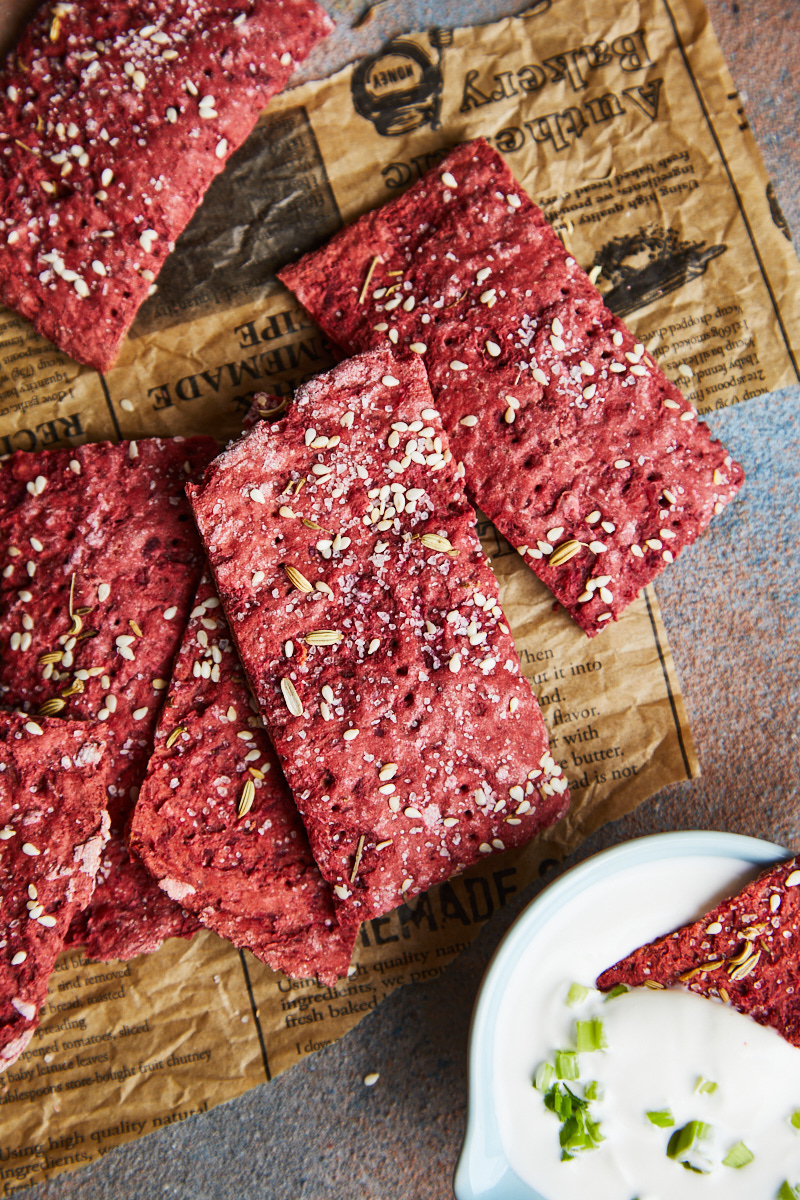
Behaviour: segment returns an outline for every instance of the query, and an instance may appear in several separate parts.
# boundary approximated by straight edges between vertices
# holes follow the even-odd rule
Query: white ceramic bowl
[[[588,912],[600,893],[619,873],[633,867],[695,857],[731,859],[741,864],[741,870],[761,869],[787,856],[787,851],[778,845],[731,833],[689,831],[654,835],[611,848],[576,866],[544,890],[520,915],[496,951],[481,987],[471,1025],[468,1120],[465,1138],[454,1176],[454,1188],[457,1200],[546,1200],[536,1188],[522,1180],[510,1165],[504,1147],[497,1114],[498,1077],[495,1052],[499,1015],[504,996],[515,972],[539,934],[566,903],[579,899]],[[631,908],[641,921],[641,909]],[[655,929],[650,937],[667,930]]]

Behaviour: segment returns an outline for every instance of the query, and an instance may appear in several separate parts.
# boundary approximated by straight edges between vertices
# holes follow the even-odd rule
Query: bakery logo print
[[[726,244],[706,246],[705,242],[682,241],[676,229],[654,226],[641,227],[636,232],[613,239],[604,245],[595,256],[591,268],[599,268],[598,284],[603,292],[603,299],[607,307],[621,317],[646,306],[704,274],[709,263],[727,250]]]
[[[400,38],[391,41],[376,55],[363,59],[354,70],[351,81],[351,92],[355,111],[371,123],[382,137],[400,136],[428,125],[434,130],[439,128],[443,82],[442,60],[444,48],[452,44],[452,32],[445,30],[433,30],[429,32],[430,53],[416,41]]]

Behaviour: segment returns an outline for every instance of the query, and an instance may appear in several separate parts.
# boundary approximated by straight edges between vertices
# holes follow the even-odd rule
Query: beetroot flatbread
[[[138,799],[130,830],[130,843],[166,893],[195,914],[203,924],[240,947],[248,949],[273,968],[296,977],[315,976],[329,984],[347,972],[356,931],[343,932],[336,921],[330,886],[324,881],[312,857],[305,830],[254,702],[210,577],[201,580],[156,734],[156,749]]]
[[[95,958],[123,958],[157,946],[165,937],[192,933],[198,923],[158,889],[140,865],[130,861],[121,839],[150,755],[158,715],[204,560],[182,487],[189,478],[198,477],[217,449],[210,437],[85,445],[75,449],[13,454],[0,465],[0,646],[0,703],[21,706],[29,713],[95,720],[109,744],[110,777],[108,802],[112,829],[86,925],[77,932]]]
[[[78,361],[103,370],[113,364],[123,339],[168,254],[217,173],[250,132],[267,101],[284,86],[297,65],[334,26],[313,0],[83,0],[79,3],[45,2],[0,71],[0,301],[29,319],[38,331]]]
[[[301,388],[280,424],[263,422],[211,464],[201,487],[189,486],[189,493],[234,638],[305,824],[316,861],[334,891],[340,923],[350,924],[381,913],[491,853],[521,844],[562,815],[568,803],[567,781],[550,755],[542,715],[524,677],[475,528],[475,514],[466,500],[420,362],[398,363],[386,351],[355,358]]]
[[[795,858],[766,871],[736,895],[724,901],[698,921],[685,926],[638,949],[598,976],[597,986],[605,992],[618,985],[658,988],[681,986],[699,994],[719,999],[763,1024],[773,1028],[792,1044],[800,1047],[800,859]]]
[[[328,336],[350,353],[381,347],[423,359],[438,410],[470,495],[591,637],[619,615],[637,594],[701,532],[741,486],[743,474],[628,329],[604,305],[600,295],[497,154],[482,139],[459,146],[405,194],[339,232],[328,244],[279,273]]]
[[[10,1066],[24,1050],[37,1027],[50,976],[72,920],[89,903],[108,830],[106,806],[106,740],[99,725],[40,718],[0,711],[0,1071]]]

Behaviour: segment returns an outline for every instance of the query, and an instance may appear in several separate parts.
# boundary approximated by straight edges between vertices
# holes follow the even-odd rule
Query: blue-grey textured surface
[[[513,918],[538,889],[531,887],[491,920],[472,947],[437,981],[398,991],[341,1042],[229,1104],[110,1153],[102,1162],[32,1190],[35,1200],[149,1200],[156,1197],[195,1200],[448,1200],[466,1108],[466,1047],[471,1009],[486,962]],[[748,471],[745,489],[697,546],[685,553],[659,583],[658,592],[682,683],[703,774],[693,782],[666,789],[586,842],[575,859],[641,834],[684,828],[728,829],[797,847],[800,843],[800,748],[797,728],[800,639],[797,532],[800,489],[800,389],[751,401],[713,417],[711,424]],[[800,58],[800,6],[796,0],[709,0],[712,18],[791,229],[800,232],[797,63]],[[438,4],[412,0],[388,0],[361,31],[350,28],[366,6],[353,0],[322,0],[340,27],[331,43],[317,52],[305,73],[324,74],[402,30],[484,21],[531,6],[498,0],[456,0]],[[12,27],[14,14],[31,7],[31,0],[0,0],[0,38]],[[379,1084],[367,1090],[361,1080],[369,1071],[380,1071]]]

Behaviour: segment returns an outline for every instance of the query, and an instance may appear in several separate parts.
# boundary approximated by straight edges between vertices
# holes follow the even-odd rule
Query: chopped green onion
[[[578,1020],[576,1024],[576,1043],[578,1052],[590,1052],[605,1048],[607,1044],[604,1033],[602,1020],[597,1019],[584,1021]]]
[[[552,1064],[548,1062],[542,1062],[537,1068],[534,1076],[533,1085],[536,1089],[544,1092],[549,1088],[553,1080],[555,1074],[555,1070]]]
[[[711,1164],[698,1144],[709,1137],[711,1130],[711,1126],[700,1121],[692,1120],[672,1134],[669,1140],[667,1148],[667,1156],[680,1162],[686,1169],[701,1173],[706,1173],[710,1170]],[[699,1149],[701,1154],[696,1154]]]
[[[665,1128],[675,1126],[675,1121],[670,1109],[656,1110],[647,1111],[646,1115],[649,1121],[654,1125],[660,1128]]]
[[[588,1115],[588,1101],[581,1098],[566,1085],[556,1082],[546,1093],[544,1097],[545,1107],[558,1116],[562,1123],[559,1135],[559,1141],[562,1151],[561,1157],[563,1162],[571,1160],[576,1152],[595,1148],[604,1139],[598,1123]]]
[[[568,1007],[573,1007],[583,1002],[589,994],[589,990],[586,986],[576,983],[572,983],[569,989],[565,1002]]]
[[[587,1101],[599,1100],[603,1097],[599,1085],[596,1081],[592,1081],[584,1087],[584,1096]]]
[[[798,1189],[792,1186],[786,1181],[784,1181],[781,1186],[777,1194],[776,1200],[798,1200]]]
[[[573,1051],[565,1051],[557,1050],[555,1054],[555,1065],[556,1075],[559,1080],[577,1080],[579,1076],[579,1071],[577,1054]]]
[[[718,1086],[716,1082],[708,1080],[701,1076],[698,1079],[694,1090],[696,1094],[712,1094],[716,1091]]]
[[[623,984],[617,984],[605,996],[605,1001],[612,1000],[620,995],[629,992],[627,986]]]
[[[754,1154],[741,1141],[732,1147],[723,1160],[723,1165],[738,1169],[747,1165],[754,1160]]]
[[[795,1110],[792,1114],[790,1118],[790,1122],[793,1127],[800,1130],[800,1110]]]

